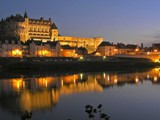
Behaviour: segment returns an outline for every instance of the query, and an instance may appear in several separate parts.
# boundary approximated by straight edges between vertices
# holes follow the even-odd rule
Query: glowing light
[[[117,75],[114,75],[114,83],[117,83],[118,81]]]
[[[139,81],[138,77],[136,77],[135,80],[136,83],[140,82]]]
[[[154,48],[154,52],[157,52],[159,50],[155,49]]]
[[[114,49],[115,52],[119,51],[117,50],[119,49]]]
[[[84,59],[82,55],[79,59],[79,60],[83,60]]]
[[[48,81],[46,79],[45,84],[47,88],[48,85]]]
[[[114,81],[115,84],[119,81],[115,78]]]
[[[160,62],[157,58],[154,62]]]
[[[20,77],[20,80],[19,78],[17,79],[13,79],[12,82],[13,88],[16,90],[18,90],[23,87],[24,82],[23,81]]]
[[[159,70],[159,68],[155,68],[155,71],[158,72]]]
[[[135,51],[138,52],[139,50],[139,48],[136,48]]]
[[[110,80],[110,76],[108,74],[107,79],[109,82]]]
[[[74,85],[76,82],[74,78],[74,80]]]
[[[39,52],[38,50],[38,55],[41,56],[51,56],[51,52],[47,50],[40,50]]]
[[[106,75],[107,74],[103,73],[103,77],[105,80]]]
[[[25,88],[25,82],[23,80],[23,88]]]
[[[106,58],[106,56],[105,56],[102,57],[104,61]]]
[[[65,85],[64,84],[62,79],[61,82],[61,86]]]
[[[95,56],[101,56],[101,54],[97,52],[96,52]]]
[[[76,83],[75,74],[74,76],[74,85]]]
[[[157,82],[158,79],[157,76],[154,76],[154,82]]]
[[[22,55],[22,51],[18,49],[16,49],[12,51],[12,55],[15,56],[21,57]]]
[[[52,78],[50,77],[39,77],[41,78],[37,78],[37,84],[41,87],[47,88],[48,87],[48,83],[49,85],[52,81]]]
[[[81,72],[80,74],[80,78],[82,81],[83,77],[83,74]]]
[[[147,52],[147,55],[151,54],[149,53],[151,52]]]
[[[18,80],[17,85],[18,90],[20,88],[20,84]]]

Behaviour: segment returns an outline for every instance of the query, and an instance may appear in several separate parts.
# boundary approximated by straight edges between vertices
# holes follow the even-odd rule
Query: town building
[[[39,19],[35,19],[29,18],[26,12],[25,12],[24,16],[17,14],[15,16],[11,15],[11,16],[1,20],[0,23],[0,39],[2,40],[6,38],[7,37],[16,37],[20,39],[21,41],[25,42],[30,39],[38,40],[42,40],[42,42],[53,41],[59,41],[61,45],[68,45],[72,47],[83,47],[87,49],[89,53],[90,53],[96,50],[98,45],[103,41],[103,38],[99,37],[95,38],[75,37],[69,36],[65,36],[59,35],[59,32],[57,26],[52,21],[50,17],[48,20],[47,20],[42,17]]]
[[[8,40],[0,41],[0,57],[22,57],[22,46],[21,41],[16,40],[12,39],[10,40]]]
[[[62,56],[65,57],[78,57],[77,53],[76,52],[76,48],[75,47],[71,47],[68,45],[62,45],[64,46],[60,46],[62,47],[61,52]]]
[[[115,53],[115,45],[112,44],[108,42],[103,42],[98,46],[97,50],[98,54],[99,52],[101,56],[113,56]]]
[[[155,43],[153,44],[152,45],[152,51],[158,52],[159,50],[160,52],[160,43]]]
[[[117,43],[115,50],[115,54],[137,54],[135,53],[139,52],[140,49],[139,49],[138,45],[130,44],[124,45],[126,44],[121,43]]]
[[[87,49],[83,47],[80,47],[76,49],[76,53],[80,56],[84,56],[88,54],[88,53]]]
[[[24,52],[29,54],[26,56],[33,57],[60,57],[61,55],[61,47],[59,42],[57,41],[50,41],[43,43],[45,42],[39,41],[35,41],[32,39],[33,40],[29,40],[24,43],[24,45],[28,48],[27,51],[29,52]]]

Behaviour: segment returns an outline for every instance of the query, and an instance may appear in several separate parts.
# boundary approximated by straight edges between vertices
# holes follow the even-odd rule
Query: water
[[[159,112],[160,110],[160,69],[156,68],[148,71],[138,72],[112,72],[90,73],[83,73],[73,74],[37,76],[27,77],[22,76],[19,78],[10,78],[0,79],[0,120],[21,120],[21,118],[25,113],[25,111],[32,112],[31,120],[67,120],[69,117],[73,120],[89,120],[87,115],[85,112],[85,105],[89,104],[95,107],[99,104],[103,104],[103,112],[111,116],[111,120],[159,120],[160,116]]]

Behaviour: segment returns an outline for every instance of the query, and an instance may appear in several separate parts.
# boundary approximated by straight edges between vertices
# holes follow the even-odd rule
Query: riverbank
[[[160,64],[158,63],[153,62],[147,59],[141,58],[119,58],[115,57],[102,59],[103,58],[98,59],[92,58],[94,59],[85,59],[65,58],[59,58],[61,57],[55,58],[41,58],[37,57],[37,58],[12,58],[0,58],[0,72],[3,73],[10,73],[29,74],[37,74],[45,73],[43,74],[50,73],[63,73],[88,72],[92,72],[111,71],[129,71],[134,70],[148,69],[160,66]]]
[[[1,71],[21,72],[45,72],[49,71],[58,72],[70,72],[74,71],[81,72],[81,71],[86,72],[98,71],[115,70],[125,70],[138,69],[147,68],[151,68],[159,66],[159,65],[160,64],[151,62],[147,62],[131,61],[133,62],[127,61],[91,61],[82,61],[84,62],[77,61],[67,62],[63,62],[57,61],[59,62],[22,62],[3,64],[1,66]]]

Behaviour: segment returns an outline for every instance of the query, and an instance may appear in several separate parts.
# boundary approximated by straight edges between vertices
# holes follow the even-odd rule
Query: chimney
[[[43,20],[45,18],[41,17],[40,20]]]
[[[143,48],[143,43],[141,43],[141,48]]]

